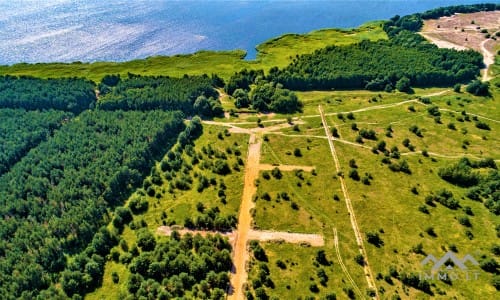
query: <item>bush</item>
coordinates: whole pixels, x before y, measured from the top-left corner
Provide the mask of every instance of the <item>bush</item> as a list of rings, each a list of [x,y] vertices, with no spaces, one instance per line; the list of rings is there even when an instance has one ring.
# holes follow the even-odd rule
[[[303,156],[302,155],[301,150],[299,148],[295,148],[293,152],[294,154],[294,156],[299,157]]]
[[[365,235],[367,235],[367,241],[372,244],[378,247],[382,246],[384,243],[380,237],[378,232],[369,232]]]
[[[365,261],[363,255],[359,254],[357,254],[354,258],[355,262],[359,264],[360,266],[364,266],[365,265]]]
[[[466,216],[459,216],[457,219],[460,224],[467,227],[471,227],[472,225],[469,218]]]
[[[500,291],[500,275],[494,275],[491,281],[491,283],[495,288],[498,291]]]
[[[217,159],[214,164],[213,169],[212,171],[217,174],[222,175],[226,175],[230,173],[231,171],[231,170],[227,162],[227,161],[221,159]]]
[[[329,260],[327,259],[325,250],[318,250],[316,254],[315,260],[321,265],[328,266],[331,264]]]
[[[278,267],[283,270],[286,269],[286,264],[281,260],[277,260],[276,263],[277,267]]]
[[[113,283],[117,284],[119,281],[119,277],[118,273],[114,271],[113,273],[112,271],[112,275],[111,273]]]
[[[491,130],[490,126],[486,123],[481,121],[477,121],[475,125],[478,129],[489,130]]]
[[[281,179],[283,175],[282,174],[279,168],[277,167],[275,167],[271,172],[272,176],[277,179]]]
[[[351,169],[349,173],[349,177],[354,180],[357,181],[361,180],[360,179],[360,177],[357,170],[355,169]]]
[[[469,84],[467,85],[466,90],[469,93],[478,96],[488,96],[489,94],[489,86],[488,82],[482,82],[479,80],[474,80]]]
[[[360,136],[366,139],[372,140],[376,140],[377,139],[375,131],[371,129],[367,130],[368,129],[361,129],[359,133]]]

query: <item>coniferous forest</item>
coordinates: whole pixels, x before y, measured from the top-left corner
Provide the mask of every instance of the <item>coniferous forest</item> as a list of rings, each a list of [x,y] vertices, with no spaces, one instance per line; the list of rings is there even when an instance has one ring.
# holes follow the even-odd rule
[[[312,54],[299,56],[288,66],[281,70],[276,68],[270,69],[269,80],[283,84],[287,89],[300,90],[361,89],[390,91],[397,88],[398,82],[408,80],[410,86],[418,87],[441,86],[450,86],[458,82],[465,83],[473,79],[477,76],[482,65],[482,57],[479,53],[472,51],[459,51],[447,49],[440,49],[430,44],[418,35],[407,31],[402,31],[388,41],[362,41],[361,43],[347,46],[330,46],[316,51]]]

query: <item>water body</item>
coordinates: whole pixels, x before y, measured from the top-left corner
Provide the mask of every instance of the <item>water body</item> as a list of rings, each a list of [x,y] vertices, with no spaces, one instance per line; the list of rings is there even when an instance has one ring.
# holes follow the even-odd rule
[[[0,0],[0,64],[12,64],[22,62],[124,61],[156,55],[166,55],[190,53],[200,50],[221,50],[244,49],[248,54],[247,58],[255,58],[255,46],[271,38],[287,33],[303,33],[322,28],[343,28],[356,27],[370,20],[387,19],[397,14],[404,15],[448,5],[480,3],[485,1],[449,0],[400,0],[370,1],[340,0],[328,1],[278,0],[244,1],[200,0],[178,1],[156,0],[50,0],[46,1],[32,0]]]

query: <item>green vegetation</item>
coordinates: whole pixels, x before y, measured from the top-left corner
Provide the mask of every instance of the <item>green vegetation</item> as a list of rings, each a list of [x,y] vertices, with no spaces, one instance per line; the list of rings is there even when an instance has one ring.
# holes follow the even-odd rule
[[[70,78],[60,79],[50,79],[46,80],[37,78],[8,76],[0,76],[0,108],[23,108],[27,110],[31,110],[54,109],[78,113],[95,105],[96,97],[94,90],[94,84],[87,80]]]
[[[20,109],[0,109],[0,175],[4,174],[30,150],[46,139],[67,120],[72,117],[71,113],[50,110],[45,112],[31,111],[27,111]]]
[[[95,287],[100,280],[107,250],[113,243],[113,237],[106,230],[98,232],[98,228],[106,223],[107,210],[121,203],[138,185],[154,159],[164,147],[172,143],[172,137],[183,128],[180,114],[155,111],[148,113],[87,111],[64,126],[52,137],[28,153],[23,160],[0,178],[0,193],[2,218],[0,222],[2,243],[1,252],[5,254],[5,259],[1,261],[1,281],[5,283],[0,291],[3,298],[18,297],[22,294],[36,296],[38,292],[58,282],[58,273],[68,267],[65,254],[78,252],[86,248],[84,256],[93,259],[92,266],[87,268],[83,262],[80,266],[86,273],[70,273],[89,276],[88,283],[67,277],[63,277],[63,282],[68,282],[67,291],[80,293]],[[54,276],[42,276],[50,273]]]
[[[272,81],[281,83],[287,88],[297,90],[361,89],[391,91],[395,87],[404,92],[410,91],[410,85],[419,87],[438,86],[451,86],[458,82],[467,82],[479,74],[479,69],[482,64],[482,58],[479,53],[472,51],[459,51],[447,49],[440,49],[433,45],[426,43],[424,39],[415,33],[403,33],[391,40],[373,42],[367,41],[347,46],[329,46],[310,54],[300,56],[284,69],[274,68],[270,70],[269,77]],[[408,39],[414,39],[417,46],[408,45]]]
[[[192,115],[196,114],[207,117],[218,116],[222,115],[223,111],[218,99],[218,94],[212,85],[212,80],[208,76],[175,78],[163,77],[147,77],[129,74],[127,78],[122,80],[120,76],[109,77],[103,77],[103,81],[99,86],[100,96],[98,104],[98,108],[105,110],[152,110],[156,109],[171,110],[179,110],[188,115]]]

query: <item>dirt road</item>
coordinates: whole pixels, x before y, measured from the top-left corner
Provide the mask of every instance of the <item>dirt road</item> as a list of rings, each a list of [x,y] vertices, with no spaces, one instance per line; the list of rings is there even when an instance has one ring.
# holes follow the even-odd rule
[[[253,195],[258,191],[254,181],[258,178],[259,172],[260,155],[262,140],[252,133],[249,139],[248,157],[245,172],[244,186],[237,229],[235,246],[233,250],[234,255],[233,259],[234,267],[233,273],[231,279],[232,290],[230,292],[229,299],[244,299],[243,285],[246,281],[248,276],[246,268],[246,264],[250,258],[247,250],[247,243],[249,239],[249,233],[251,229],[251,225],[252,219],[250,211],[255,205],[252,199]]]

